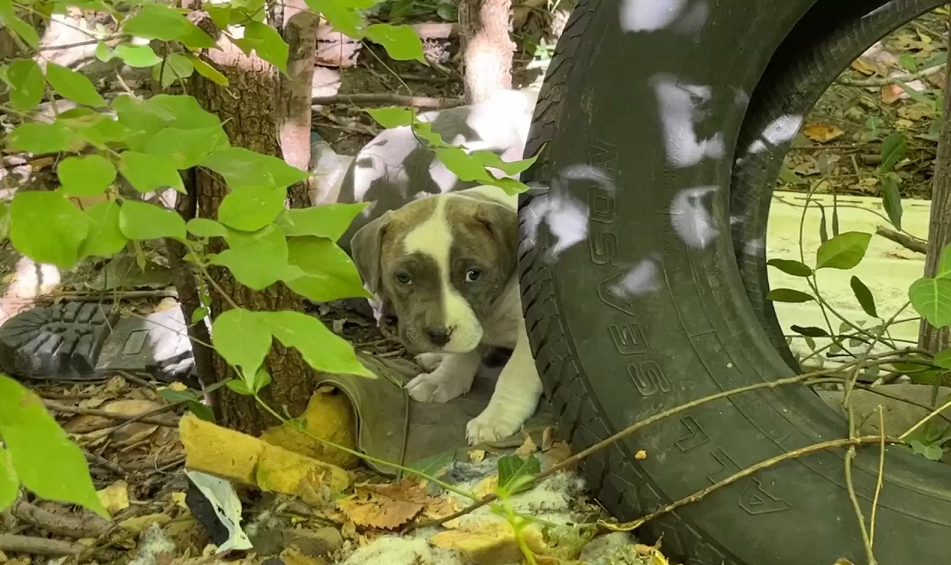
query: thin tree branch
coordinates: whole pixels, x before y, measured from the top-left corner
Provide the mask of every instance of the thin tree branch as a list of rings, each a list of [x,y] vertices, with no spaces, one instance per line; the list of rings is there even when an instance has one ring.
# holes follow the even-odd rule
[[[927,254],[928,250],[928,242],[918,239],[906,234],[900,233],[883,226],[876,227],[876,234],[902,246],[911,251],[923,254]]]

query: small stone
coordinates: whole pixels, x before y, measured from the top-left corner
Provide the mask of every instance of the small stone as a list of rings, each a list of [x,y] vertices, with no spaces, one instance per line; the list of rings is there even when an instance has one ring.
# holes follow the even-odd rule
[[[315,530],[299,529],[287,529],[283,531],[283,538],[286,546],[296,546],[303,554],[315,557],[331,554],[343,545],[343,537],[337,529],[332,527],[323,527]]]

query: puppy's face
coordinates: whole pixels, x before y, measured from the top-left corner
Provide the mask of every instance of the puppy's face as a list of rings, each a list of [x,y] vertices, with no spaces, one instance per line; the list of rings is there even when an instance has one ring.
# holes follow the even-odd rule
[[[384,302],[385,310],[398,318],[400,337],[407,349],[415,353],[437,351],[457,353],[472,351],[482,340],[482,323],[515,272],[517,235],[515,211],[501,203],[458,195],[443,195],[420,200],[388,213],[358,231],[351,242],[354,259],[370,290]]]

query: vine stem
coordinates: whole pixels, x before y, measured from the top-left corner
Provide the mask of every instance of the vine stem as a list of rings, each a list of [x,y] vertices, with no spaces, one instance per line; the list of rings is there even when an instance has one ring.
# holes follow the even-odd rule
[[[878,474],[875,493],[874,494],[870,519],[869,534],[869,544],[870,548],[874,546],[874,542],[876,525],[877,511],[880,494],[884,484],[885,449],[886,445],[884,410],[880,403],[878,409],[880,436],[880,452]]]
[[[718,482],[695,493],[680,499],[662,508],[634,521],[618,524],[613,524],[602,521],[598,522],[599,526],[614,531],[631,531],[652,520],[669,513],[683,506],[700,500],[709,494],[757,472],[785,461],[820,451],[848,446],[853,450],[855,446],[860,445],[878,443],[882,440],[879,435],[831,440],[807,446],[772,457],[740,471]],[[887,443],[901,443],[896,440],[886,439]]]
[[[656,422],[704,404],[735,395],[762,389],[769,389],[801,382],[830,374],[842,374],[853,365],[861,363],[857,360],[845,364],[833,371],[821,370],[790,377],[745,386],[716,393],[664,411],[639,421],[588,448],[581,451],[533,477],[525,485],[530,486],[536,484],[545,478],[574,465],[585,458],[611,445],[643,428]],[[453,514],[436,520],[410,525],[405,531],[411,531],[423,527],[439,525],[465,515],[498,499],[497,495],[493,493],[484,497],[473,504]],[[869,358],[879,360],[896,355],[896,351],[873,355]]]

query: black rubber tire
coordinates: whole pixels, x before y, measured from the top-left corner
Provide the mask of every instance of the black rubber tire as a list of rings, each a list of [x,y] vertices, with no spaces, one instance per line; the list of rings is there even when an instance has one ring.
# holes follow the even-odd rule
[[[581,0],[558,45],[536,109],[527,155],[543,152],[525,180],[544,187],[520,198],[520,268],[523,304],[533,350],[547,396],[578,451],[647,416],[720,391],[792,374],[764,329],[762,258],[741,258],[748,284],[741,278],[734,247],[763,232],[776,161],[760,161],[761,177],[756,182],[753,168],[733,168],[739,139],[745,148],[778,108],[811,108],[821,82],[835,76],[860,40],[874,41],[856,15],[872,20],[894,8],[906,21],[937,2],[808,0],[651,2],[685,15],[659,30],[627,34],[620,29],[638,0]],[[643,430],[587,459],[583,476],[600,501],[620,520],[634,519],[769,457],[846,434],[846,422],[803,386],[787,386],[710,403]],[[662,536],[664,551],[689,565],[833,564],[839,557],[866,563],[857,521],[845,487],[843,449],[790,460],[732,485],[648,524],[637,534],[648,543]],[[900,447],[890,447],[877,518],[875,549],[879,564],[946,563],[951,549],[951,472]],[[852,470],[858,498],[868,517],[877,477],[878,449],[861,448]],[[841,53],[834,51],[836,33],[853,42]],[[736,198],[730,199],[731,174],[742,176]],[[746,221],[733,232],[730,221],[739,209]],[[648,458],[636,461],[634,454],[643,448]],[[761,305],[755,312],[747,292]],[[672,125],[665,134],[662,113]]]

